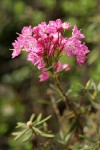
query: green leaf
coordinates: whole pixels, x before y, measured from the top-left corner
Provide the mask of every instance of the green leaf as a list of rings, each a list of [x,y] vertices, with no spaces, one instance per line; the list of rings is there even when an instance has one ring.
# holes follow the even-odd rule
[[[99,81],[97,88],[98,92],[100,92],[100,83]]]
[[[35,123],[35,125],[39,125],[45,122],[52,117],[50,116],[52,115],[48,116],[48,117],[44,119],[39,122]]]
[[[54,135],[41,132],[43,133],[40,135],[48,138],[51,138],[56,137]]]
[[[34,131],[39,134],[40,134],[42,133],[43,132],[38,129],[34,127],[32,127],[33,131]]]
[[[55,102],[58,103],[62,101],[62,99],[60,98]]]
[[[72,135],[72,133],[70,133],[66,135],[65,137],[65,141],[67,144],[70,139]]]
[[[45,133],[34,127],[32,129],[37,133],[42,136],[47,137],[52,137],[50,138],[54,137],[54,135]]]
[[[31,118],[30,119],[31,123],[32,122],[35,116],[35,114],[32,114]]]
[[[16,128],[25,127],[26,127],[26,124],[21,122],[18,122]]]
[[[61,139],[63,140],[64,138],[64,133],[61,131],[59,134]]]
[[[20,132],[15,132],[11,134],[15,136],[20,134]]]
[[[90,88],[91,80],[87,80],[89,81],[87,82],[85,88],[86,90]]]
[[[32,132],[31,130],[27,132],[23,138],[22,142],[26,142],[27,141],[31,138],[33,133]]]
[[[22,131],[17,133],[16,131],[15,135],[18,135],[13,139],[16,140],[25,134],[28,130],[29,129],[26,129]],[[11,134],[14,135],[14,134],[15,133]]]
[[[84,135],[80,135],[80,138],[86,139],[94,143],[96,143],[96,141],[92,139],[91,138]]]
[[[40,113],[37,118],[36,121],[37,122],[39,122],[41,120],[42,116],[42,114]]]

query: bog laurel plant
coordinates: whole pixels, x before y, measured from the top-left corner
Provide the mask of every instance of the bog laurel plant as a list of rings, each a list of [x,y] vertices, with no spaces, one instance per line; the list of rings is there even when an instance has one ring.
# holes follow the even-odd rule
[[[33,65],[37,66],[41,73],[40,77],[40,82],[48,80],[50,78],[52,79],[54,84],[50,84],[50,88],[46,91],[50,97],[52,106],[59,123],[59,130],[55,137],[52,133],[45,129],[46,122],[51,116],[41,120],[42,114],[37,117],[33,114],[30,119],[27,123],[18,123],[16,129],[17,127],[17,132],[13,133],[15,140],[22,139],[23,142],[28,140],[35,136],[36,138],[41,136],[48,138],[53,138],[56,142],[63,145],[61,149],[67,150],[71,149],[76,150],[80,149],[81,150],[87,150],[91,149],[91,146],[85,145],[81,147],[76,147],[75,142],[79,141],[84,137],[88,137],[83,135],[87,134],[88,129],[93,118],[90,118],[89,116],[93,108],[95,110],[100,110],[100,105],[98,101],[96,101],[96,97],[98,97],[98,91],[100,91],[100,84],[97,85],[91,80],[88,81],[85,86],[81,85],[70,86],[72,87],[65,92],[61,85],[60,79],[62,72],[66,72],[71,71],[71,66],[68,64],[62,64],[60,60],[63,56],[67,59],[69,57],[73,56],[76,58],[77,64],[81,66],[85,62],[87,58],[87,54],[90,52],[88,48],[83,40],[85,37],[81,32],[76,25],[72,28],[69,22],[62,22],[59,18],[55,21],[49,21],[48,25],[44,22],[34,27],[28,26],[30,27],[24,27],[21,32],[13,44],[13,49],[12,58],[14,58],[22,52],[27,52],[27,60],[32,62]],[[61,115],[58,105],[61,101],[64,104],[65,108],[64,112]],[[89,134],[88,139],[93,135],[92,130]],[[66,36],[69,31],[71,31],[71,36]],[[97,145],[98,150],[100,149],[100,144]],[[49,143],[49,148],[53,145]],[[90,122],[87,121],[90,119]]]

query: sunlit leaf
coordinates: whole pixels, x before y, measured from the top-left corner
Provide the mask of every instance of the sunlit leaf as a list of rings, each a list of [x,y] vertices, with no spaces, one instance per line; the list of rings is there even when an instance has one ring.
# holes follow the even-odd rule
[[[33,134],[31,130],[27,132],[24,136],[22,142],[26,142],[27,141],[31,138]]]
[[[18,122],[16,128],[23,127],[23,128],[26,127],[26,124],[21,122]]]
[[[34,115],[33,113],[30,119],[31,123],[35,117],[35,113]]]
[[[54,137],[54,135],[52,134],[42,133],[41,135],[45,137],[50,138]]]
[[[25,134],[28,130],[29,129],[26,129],[22,131],[17,133],[17,135],[14,139],[15,140],[16,140]],[[12,134],[13,136],[14,134],[14,133]],[[15,133],[15,134],[16,134],[16,133]]]
[[[39,125],[43,123],[51,118],[51,115],[46,118],[36,123],[35,124],[35,125]]]
[[[37,118],[36,121],[37,122],[39,122],[41,120],[42,116],[42,114],[40,113]]]
[[[32,127],[34,133],[37,132],[35,133],[42,134],[42,130],[41,132],[38,128]]]

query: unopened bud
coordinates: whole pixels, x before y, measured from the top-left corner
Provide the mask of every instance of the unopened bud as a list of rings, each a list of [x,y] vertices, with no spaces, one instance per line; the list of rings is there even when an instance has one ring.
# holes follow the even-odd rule
[[[28,120],[27,125],[29,128],[32,128],[32,123],[33,122],[29,121]]]

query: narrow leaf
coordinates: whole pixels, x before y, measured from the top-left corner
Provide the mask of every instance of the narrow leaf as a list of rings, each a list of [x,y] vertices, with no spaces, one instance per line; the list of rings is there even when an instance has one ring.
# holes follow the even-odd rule
[[[61,139],[64,140],[64,135],[62,131],[59,133]]]
[[[31,123],[32,122],[35,116],[35,114],[32,114],[30,118]]]
[[[26,124],[21,122],[18,122],[16,128],[25,127],[26,127]]]
[[[42,116],[42,114],[40,113],[37,118],[36,121],[39,122],[41,120]]]
[[[23,138],[22,142],[26,142],[27,141],[31,138],[33,133],[32,132],[32,131],[28,132],[27,132]]]
[[[91,82],[91,80],[89,80],[86,84],[85,88],[86,90],[89,89]]]
[[[42,133],[43,132],[38,129],[34,127],[32,127],[33,131],[34,131],[39,134],[40,134]]]
[[[55,135],[44,133],[43,133],[40,135],[48,138],[53,138],[54,136]]]
[[[50,116],[52,115],[49,116],[46,118],[35,124],[35,125],[39,125],[45,122],[52,117]]]
[[[15,140],[16,140],[25,134],[28,130],[29,129],[26,129],[24,130],[17,135],[14,139]]]
[[[15,136],[20,134],[20,132],[15,132],[11,134]]]
[[[80,135],[81,138],[86,139],[94,143],[95,143],[97,142],[89,137],[82,135]]]

